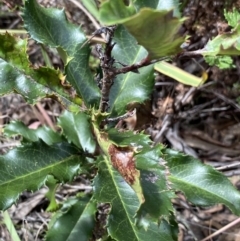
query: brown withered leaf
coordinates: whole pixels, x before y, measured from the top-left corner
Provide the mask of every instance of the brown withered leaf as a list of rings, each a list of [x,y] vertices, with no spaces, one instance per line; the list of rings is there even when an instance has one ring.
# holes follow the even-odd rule
[[[135,151],[128,147],[116,147],[116,146],[112,144],[109,148],[109,153],[113,167],[119,171],[119,172],[128,184],[132,185],[135,183],[139,176],[139,172],[135,167],[135,163],[134,152]]]

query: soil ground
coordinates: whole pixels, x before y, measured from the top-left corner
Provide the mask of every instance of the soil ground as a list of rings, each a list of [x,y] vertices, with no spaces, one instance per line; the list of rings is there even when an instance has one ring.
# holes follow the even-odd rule
[[[231,180],[236,187],[240,188],[239,176],[240,142],[240,57],[234,57],[235,68],[224,70],[209,66],[202,57],[178,59],[175,64],[184,70],[196,75],[201,76],[203,69],[208,75],[208,79],[205,84],[198,88],[188,87],[160,74],[156,78],[154,93],[146,108],[140,108],[144,111],[138,111],[137,126],[149,133],[154,141],[163,143],[170,147],[194,156],[206,163],[219,169]],[[221,204],[210,208],[200,208],[190,205],[180,193],[178,197],[174,202],[176,208],[179,225],[179,241],[202,240],[218,230],[220,234],[208,240],[229,241],[240,241],[240,222],[225,230],[221,229],[238,218]],[[223,14],[223,9],[239,8],[240,2],[219,0],[214,1],[202,0],[184,0],[182,6],[183,15],[188,17],[182,28],[182,33],[190,36],[190,43],[187,50],[194,50],[202,48],[208,40],[224,31],[225,22]],[[44,234],[51,215],[45,211],[48,203],[44,196],[46,189],[44,188],[35,193],[24,192],[20,197],[18,204],[13,206],[9,211],[12,219],[16,225],[21,240],[43,240]],[[19,95],[12,94],[0,98],[0,129],[12,120],[22,120],[25,124],[34,128],[44,124],[52,126],[63,109],[57,102],[47,98],[35,106],[28,105]],[[22,29],[21,10],[21,0],[0,0],[0,29]],[[41,4],[48,6],[64,7],[68,17],[71,21],[82,26],[87,34],[91,34],[95,29],[91,21],[73,1],[67,0],[40,0]],[[90,181],[81,176],[70,184],[61,186],[57,193],[57,199],[61,201],[81,190],[87,190],[91,185]],[[44,65],[40,46],[30,39],[29,44],[29,53],[30,59],[35,66]],[[0,139],[0,151],[3,155],[10,148],[16,146],[18,140],[9,140],[1,134]],[[59,58],[53,50],[47,50],[55,67],[63,68]],[[5,226],[0,224],[0,241],[10,241],[11,239]],[[99,207],[99,213],[104,217],[104,207]]]

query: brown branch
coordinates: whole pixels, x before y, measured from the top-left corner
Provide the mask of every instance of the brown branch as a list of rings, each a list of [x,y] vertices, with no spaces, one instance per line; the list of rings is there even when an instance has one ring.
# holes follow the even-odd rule
[[[132,111],[128,111],[128,112],[121,116],[116,117],[112,118],[109,118],[105,121],[110,122],[114,122],[127,119],[127,118],[132,117],[135,115],[136,115],[136,109],[135,107]]]
[[[150,60],[147,55],[147,57],[143,59],[139,62],[131,65],[125,66],[123,68],[115,69],[114,72],[116,75],[126,73],[132,71],[130,72],[134,72],[138,73],[137,69],[144,67],[158,62],[161,61],[168,59],[169,59],[169,56],[162,57],[158,59],[154,60]]]
[[[137,63],[128,66],[115,60],[112,56],[112,51],[115,44],[112,41],[114,33],[116,26],[112,26],[108,27],[104,27],[95,31],[93,34],[93,36],[103,33],[106,35],[105,42],[106,40],[105,49],[103,49],[102,45],[96,45],[96,50],[99,56],[100,62],[100,66],[102,70],[103,76],[99,81],[99,85],[101,90],[101,98],[99,108],[100,112],[106,112],[108,108],[109,104],[108,105],[109,100],[110,90],[113,84],[116,75],[131,72],[139,73],[138,69],[155,63],[169,58],[169,56],[160,58],[155,60],[151,60],[148,56]],[[123,67],[121,68],[117,68],[113,66],[116,63],[120,63]]]
[[[101,97],[99,109],[102,112],[106,112],[108,105],[110,90],[113,83],[113,81],[116,75],[113,70],[114,59],[112,56],[112,50],[115,44],[112,43],[112,40],[116,26],[112,26],[114,27],[107,27],[102,29],[102,30],[106,35],[106,45],[103,53],[102,46],[98,45],[96,47],[97,53],[98,51],[100,61],[100,65],[102,69],[103,75],[103,77],[101,81]]]
[[[203,53],[203,51],[201,48],[200,50],[192,51],[184,51],[179,54],[178,53],[178,57],[193,57],[201,55],[202,57]]]

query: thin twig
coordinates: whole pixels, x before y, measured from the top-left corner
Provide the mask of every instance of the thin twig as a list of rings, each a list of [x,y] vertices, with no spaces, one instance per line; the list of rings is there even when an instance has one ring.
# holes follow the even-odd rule
[[[37,103],[37,105],[36,103],[37,107],[43,116],[46,121],[46,122],[49,126],[50,127],[54,130],[55,130],[54,124],[53,123],[51,119],[48,115],[45,110],[42,106],[41,103]]]
[[[240,218],[239,218],[235,220],[222,228],[217,231],[213,233],[207,237],[201,240],[201,241],[205,241],[209,240],[217,235],[222,233],[228,229],[234,226],[239,223],[240,223]]]
[[[154,60],[150,60],[147,55],[147,57],[143,59],[139,62],[131,65],[125,66],[123,68],[115,69],[114,72],[117,76],[117,74],[121,74],[126,73],[131,71],[134,72],[140,68],[142,68],[142,67],[150,65],[158,62],[161,61],[168,59],[169,59],[169,56],[162,57],[158,59]]]
[[[96,43],[105,44],[106,43],[103,38],[99,37],[91,36],[87,35],[86,37],[92,41],[90,42]]]
[[[126,113],[124,115],[113,118],[109,118],[108,117],[107,122],[114,122],[126,119],[135,115],[136,113],[136,108],[134,109],[133,110]]]
[[[80,9],[84,12],[84,13],[91,21],[95,27],[96,29],[100,29],[101,27],[100,25],[95,19],[86,9],[81,3],[75,0],[69,0],[74,4]]]
[[[78,190],[92,190],[93,188],[94,187],[86,185],[80,186],[71,185],[67,184],[64,184],[64,187],[70,188]]]
[[[178,57],[193,57],[201,55],[202,56],[204,52],[203,51],[201,48],[200,50],[192,51],[184,51],[178,55],[180,56]]]
[[[197,90],[205,89],[207,87],[213,85],[217,83],[217,81],[211,81],[209,82],[204,84],[198,87],[197,86]]]
[[[226,103],[231,105],[233,107],[237,109],[240,109],[240,106],[232,100],[219,93],[218,93],[215,91],[205,89],[201,90],[207,93],[211,93],[217,97],[222,100]]]
[[[177,85],[177,83],[175,82],[169,82],[165,81],[167,82],[159,82],[155,83],[155,86],[164,86],[173,85]]]
[[[21,143],[18,141],[14,142],[13,142],[2,144],[0,144],[0,149],[14,147],[19,146]]]
[[[235,163],[223,166],[215,168],[215,169],[219,171],[222,170],[220,171],[227,169],[234,168],[232,167],[240,166],[240,163],[236,162],[238,163]]]
[[[45,225],[45,223],[42,223],[40,227],[39,227],[35,237],[34,241],[37,241],[39,237],[38,237],[40,233],[40,232],[43,228]]]

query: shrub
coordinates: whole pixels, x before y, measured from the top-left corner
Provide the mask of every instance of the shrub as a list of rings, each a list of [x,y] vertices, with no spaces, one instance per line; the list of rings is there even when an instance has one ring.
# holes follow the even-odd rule
[[[207,206],[222,202],[236,215],[240,215],[240,194],[225,176],[210,166],[203,164],[194,158],[167,148],[159,144],[154,144],[146,134],[131,130],[120,130],[115,127],[117,123],[134,115],[137,110],[128,106],[138,103],[143,103],[150,98],[154,84],[154,63],[182,53],[181,44],[185,42],[185,37],[179,35],[178,31],[184,19],[179,18],[179,12],[170,10],[171,6],[164,6],[158,3],[165,1],[130,1],[130,5],[125,5],[122,0],[110,1],[102,1],[99,11],[93,0],[87,3],[90,10],[105,27],[96,31],[93,35],[104,33],[106,42],[104,46],[98,44],[96,48],[100,61],[100,71],[96,79],[89,67],[90,45],[81,28],[68,22],[63,10],[42,7],[34,0],[26,0],[23,15],[24,24],[32,39],[49,47],[57,49],[65,65],[64,72],[48,67],[32,68],[26,53],[28,40],[17,38],[7,33],[0,36],[0,94],[4,95],[13,92],[21,94],[29,104],[34,104],[44,97],[50,97],[59,101],[66,109],[58,119],[59,133],[45,126],[34,130],[30,129],[21,122],[15,121],[6,126],[4,133],[9,136],[21,135],[22,144],[0,157],[0,209],[5,210],[15,203],[24,190],[35,191],[44,185],[49,186],[50,205],[48,209],[58,211],[49,226],[46,240],[87,240],[91,237],[95,224],[95,218],[98,203],[110,204],[107,218],[106,235],[101,240],[177,240],[177,224],[174,214],[174,208],[171,201],[180,190],[193,205]],[[86,173],[96,173],[92,181],[93,189],[90,194],[80,193],[59,205],[54,198],[54,191],[57,184],[71,182],[75,176]],[[209,55],[226,54],[228,47],[221,48],[217,44],[217,39],[210,42],[203,50],[194,51],[198,54]],[[63,83],[66,80],[75,90],[76,94],[71,96]],[[195,85],[201,83],[197,78]]]

